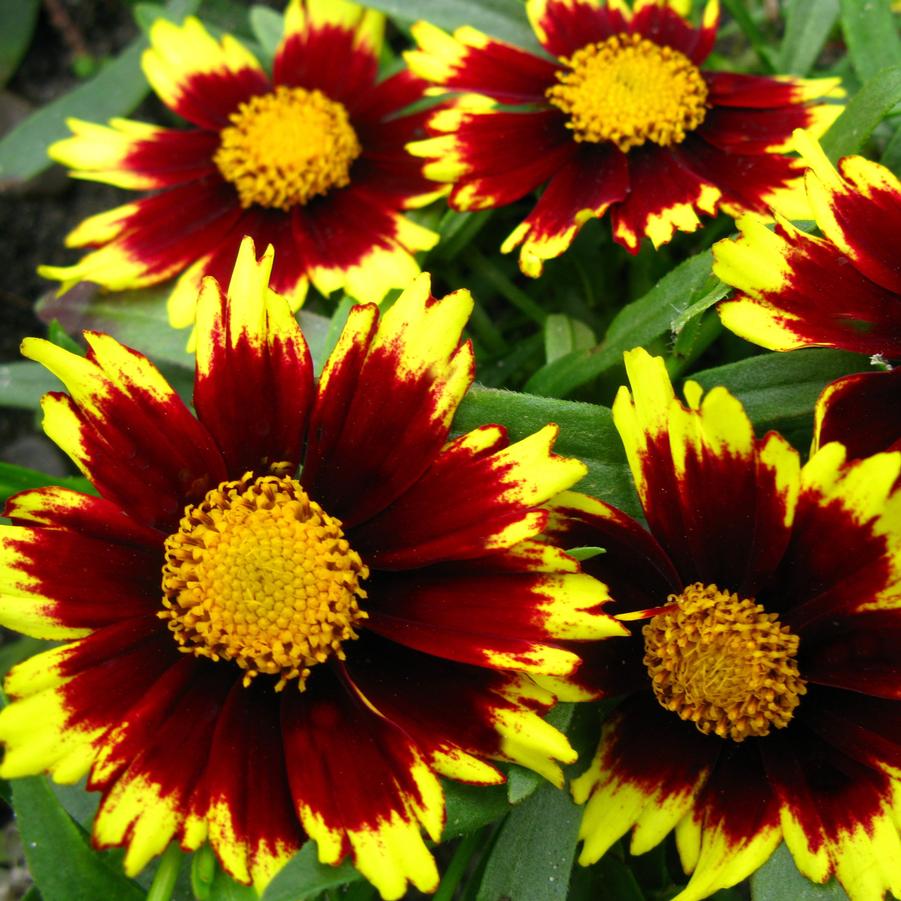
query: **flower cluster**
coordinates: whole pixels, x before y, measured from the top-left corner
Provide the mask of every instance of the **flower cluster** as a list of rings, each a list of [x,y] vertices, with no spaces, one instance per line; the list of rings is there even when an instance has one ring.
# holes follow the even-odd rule
[[[632,856],[674,837],[682,871],[666,897],[697,901],[751,877],[784,842],[800,874],[820,884],[834,877],[853,901],[901,897],[901,366],[901,184],[889,168],[857,154],[832,162],[818,140],[844,111],[841,79],[733,73],[712,55],[721,19],[716,0],[695,11],[679,0],[525,0],[535,46],[526,49],[464,24],[451,34],[427,20],[415,23],[403,66],[384,78],[386,16],[345,0],[289,0],[270,72],[238,38],[214,35],[198,18],[155,20],[141,66],[158,99],[187,126],[75,120],[48,152],[76,176],[145,194],[78,224],[66,243],[89,250],[73,264],[40,268],[64,290],[87,281],[110,293],[164,285],[170,326],[191,329],[192,395],[111,329],[84,329],[83,345],[26,337],[21,353],[63,383],[42,397],[43,429],[82,473],[81,489],[45,478],[7,495],[0,532],[0,625],[52,644],[10,668],[4,683],[2,779],[44,774],[100,794],[90,833],[97,849],[122,847],[125,876],[135,879],[158,854],[213,851],[222,876],[262,892],[309,841],[322,865],[350,863],[388,901],[414,890],[452,895],[430,846],[498,819],[498,812],[457,830],[444,804],[458,782],[485,796],[534,772],[583,806],[568,852],[590,869],[629,833]],[[498,392],[489,418],[476,410],[475,364],[508,325],[461,288],[436,298],[421,255],[444,283],[458,280],[455,243],[480,211],[508,207],[515,223],[500,250],[518,249],[521,275],[539,278],[590,219],[609,215],[614,243],[587,242],[570,256],[653,254],[679,232],[694,232],[704,277],[684,291],[679,312],[652,335],[650,300],[622,308],[604,340],[568,314],[591,305],[564,293],[563,309],[541,310],[521,278],[475,252],[472,278],[501,286],[526,315],[538,308],[549,374],[589,366],[581,401],[615,396],[610,407]],[[745,348],[726,365],[682,380],[724,327],[775,354]],[[521,345],[488,365],[494,375],[528,362],[534,343],[518,318],[511,328]],[[707,249],[700,216],[734,216],[738,234]],[[553,712],[586,710],[587,738]],[[468,858],[448,866],[460,880]],[[613,346],[618,363],[598,368]]]

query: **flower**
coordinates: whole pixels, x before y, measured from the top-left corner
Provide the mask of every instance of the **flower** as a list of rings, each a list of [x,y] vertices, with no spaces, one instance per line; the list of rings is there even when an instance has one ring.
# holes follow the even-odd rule
[[[840,441],[845,447],[849,459],[859,459],[882,451],[893,450],[901,451],[901,367],[890,371],[855,373],[838,379],[827,385],[818,399],[815,410],[815,427],[812,453],[831,441]]]
[[[836,170],[816,142],[800,131],[794,140],[809,168],[804,182],[822,237],[808,235],[777,214],[776,231],[770,231],[759,217],[749,215],[738,220],[739,238],[716,243],[714,273],[739,292],[717,308],[723,323],[740,337],[776,351],[814,345],[837,347],[864,353],[901,357],[901,271],[897,265],[901,248],[901,183],[888,169],[860,156],[843,157]]]
[[[539,717],[554,701],[528,674],[570,672],[579,661],[562,641],[625,633],[602,609],[606,592],[570,557],[538,540],[549,514],[540,505],[585,474],[583,463],[553,455],[554,425],[511,445],[502,427],[484,426],[446,443],[453,413],[473,378],[473,349],[459,338],[473,302],[464,291],[436,301],[421,275],[381,319],[375,305],[355,306],[316,385],[307,346],[285,300],[268,289],[272,250],[257,262],[251,241],[243,243],[227,293],[208,277],[198,300],[195,418],[148,359],[100,333],[88,333],[87,359],[42,340],[26,339],[24,353],[56,373],[71,393],[51,393],[44,399],[45,429],[96,485],[97,498],[59,487],[26,491],[9,499],[0,538],[0,622],[25,633],[65,642],[13,668],[4,686],[12,703],[0,713],[3,779],[46,771],[67,783],[89,774],[88,787],[103,792],[93,829],[97,846],[126,846],[125,869],[133,875],[174,839],[189,851],[208,839],[228,873],[261,889],[308,836],[317,842],[321,861],[336,864],[347,855],[386,898],[399,898],[408,883],[434,891],[438,875],[419,828],[438,841],[445,817],[439,775],[480,784],[504,781],[490,759],[513,760],[561,783],[560,762],[576,757],[565,738]]]
[[[837,79],[770,78],[700,70],[714,43],[720,11],[716,0],[707,3],[700,28],[693,27],[678,11],[686,5],[676,0],[637,0],[632,12],[619,0],[527,0],[526,10],[536,35],[553,60],[522,50],[463,26],[451,36],[424,22],[413,27],[420,49],[406,54],[411,70],[453,92],[465,92],[447,108],[435,112],[427,124],[434,137],[410,145],[411,152],[429,159],[423,170],[430,178],[454,183],[449,202],[458,210],[505,206],[546,184],[537,205],[501,246],[505,253],[520,245],[520,267],[526,275],[539,276],[544,261],[563,254],[585,221],[610,211],[614,239],[635,254],[644,234],[657,246],[669,241],[676,230],[693,231],[700,225],[697,213],[765,211],[773,199],[796,194],[798,164],[784,155],[793,129],[801,126],[824,132],[842,108],[822,101],[841,94]]]
[[[694,901],[748,877],[784,840],[802,874],[820,883],[834,873],[854,901],[901,893],[901,842],[892,808],[901,784],[901,492],[892,488],[901,468],[901,453],[885,453],[848,463],[843,445],[827,443],[802,467],[797,452],[776,432],[758,440],[740,403],[722,387],[703,395],[697,383],[685,383],[687,407],[675,398],[662,360],[637,349],[625,355],[632,391],[621,387],[613,411],[650,530],[609,505],[570,491],[553,502],[552,535],[565,546],[601,546],[607,553],[584,562],[584,569],[606,584],[623,620],[635,626],[627,642],[598,643],[574,679],[578,695],[622,696],[622,701],[606,723],[593,764],[572,784],[576,801],[584,803],[581,863],[592,863],[630,829],[632,853],[645,853],[674,829],[682,864],[692,875],[677,901]]]
[[[50,156],[72,169],[71,175],[153,194],[84,220],[66,239],[69,246],[95,248],[73,266],[42,266],[39,272],[68,286],[86,279],[114,291],[154,284],[182,273],[169,300],[170,321],[175,328],[192,325],[199,285],[206,274],[227,283],[243,235],[277,248],[272,287],[288,297],[294,310],[303,302],[310,280],[323,295],[341,289],[356,299],[379,302],[390,288],[405,287],[419,270],[412,253],[433,247],[438,235],[406,218],[401,210],[431,201],[437,186],[425,179],[403,146],[421,132],[425,114],[400,112],[422,96],[423,83],[405,71],[376,83],[385,17],[343,0],[291,0],[286,12],[284,35],[275,56],[272,81],[249,51],[228,34],[217,42],[194,17],[179,26],[160,18],[150,29],[150,47],[143,56],[144,73],[160,99],[194,128],[175,130],[117,118],[106,126],[70,119],[73,136],[51,146]]]

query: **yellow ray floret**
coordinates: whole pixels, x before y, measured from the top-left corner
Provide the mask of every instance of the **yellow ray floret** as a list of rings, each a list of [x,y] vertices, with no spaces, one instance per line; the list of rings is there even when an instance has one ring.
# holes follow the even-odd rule
[[[347,0],[306,0],[305,4],[298,0],[292,0],[285,13],[285,39],[294,34],[305,34],[310,28],[336,27],[356,34],[355,45],[363,47],[376,57],[379,53],[383,42],[385,19],[383,13],[367,9]]]

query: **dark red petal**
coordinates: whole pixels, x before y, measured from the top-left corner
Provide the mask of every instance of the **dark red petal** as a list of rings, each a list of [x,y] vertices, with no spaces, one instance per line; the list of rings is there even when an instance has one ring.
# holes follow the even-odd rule
[[[257,69],[246,67],[238,70],[222,69],[218,71],[196,72],[184,75],[171,89],[171,93],[157,91],[167,106],[184,119],[204,129],[217,133],[230,124],[230,116],[237,111],[239,106],[253,97],[269,93],[271,86],[265,74]]]
[[[820,447],[832,441],[839,441],[844,445],[850,460],[869,456],[882,451],[901,450],[901,366],[887,372],[856,373],[837,380],[827,386],[817,403],[816,446]]]
[[[388,122],[393,122],[398,118],[397,114],[412,104],[421,100],[429,83],[405,68],[373,85],[360,100],[359,105],[354,114],[354,125],[362,130],[364,134],[368,134],[368,130],[378,125],[388,129]],[[368,150],[368,140],[363,140],[364,150]]]
[[[133,149],[122,159],[118,166],[152,179],[154,188],[165,188],[201,179],[207,176],[218,176],[218,170],[212,158],[219,145],[219,134],[203,131],[165,129],[149,138],[137,142]]]
[[[755,109],[722,107],[710,109],[697,132],[708,142],[726,153],[748,154],[765,154],[771,148],[782,146],[789,140],[795,129],[807,127],[811,118],[803,105],[796,104],[777,108],[759,108]]]
[[[685,19],[670,6],[666,4],[646,4],[634,14],[629,31],[637,33],[657,44],[671,47],[684,54],[695,63],[700,65],[710,53],[718,26],[718,18],[708,22],[700,29],[693,28]]]
[[[724,72],[704,71],[703,77],[708,87],[708,102],[711,107],[774,108],[791,106],[800,100],[798,87],[790,80],[782,81],[768,77]]]
[[[318,25],[308,24],[305,30],[286,35],[276,54],[273,64],[273,79],[276,84],[320,90],[330,98],[341,102],[352,116],[361,108],[363,99],[375,81],[378,68],[378,60],[370,45],[360,41],[356,29],[329,23]]]
[[[262,302],[261,298],[231,297],[219,287],[219,312],[212,321],[208,340],[205,336],[203,345],[209,345],[209,358],[198,362],[193,399],[199,418],[215,438],[225,460],[230,478],[239,478],[248,471],[263,473],[274,463],[289,462],[296,468],[301,456],[305,427],[313,397],[312,363],[306,344],[295,327],[284,334],[266,313],[262,332],[241,327],[262,317],[258,314],[231,311]]]
[[[583,47],[603,41],[612,36],[629,31],[628,21],[620,9],[581,0],[546,0],[532,16],[533,27],[543,46],[548,52],[557,57],[568,57]]]

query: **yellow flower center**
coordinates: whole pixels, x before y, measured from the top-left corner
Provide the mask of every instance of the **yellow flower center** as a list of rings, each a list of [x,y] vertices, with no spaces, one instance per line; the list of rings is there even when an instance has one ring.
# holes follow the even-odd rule
[[[167,622],[182,651],[217,660],[232,660],[245,670],[244,685],[261,673],[278,676],[277,691],[295,677],[302,691],[312,666],[334,656],[344,660],[343,642],[358,637],[353,627],[368,615],[358,607],[358,599],[367,597],[360,585],[369,571],[344,537],[340,522],[326,514],[304,491],[296,479],[273,476],[255,478],[248,473],[241,480],[222,483],[208,493],[201,503],[187,508],[178,532],[166,539],[162,586],[164,608],[158,615]]]
[[[585,46],[563,62],[568,68],[557,73],[559,84],[548,89],[547,98],[570,117],[566,126],[572,130],[576,141],[613,142],[624,152],[649,140],[663,146],[679,143],[705,119],[708,89],[700,71],[683,53],[666,46],[661,46],[638,35],[619,34],[601,42]]]
[[[644,658],[658,702],[665,708],[696,724],[699,731],[740,742],[749,736],[764,736],[774,728],[786,727],[807,688],[796,663],[799,638],[780,622],[776,613],[767,613],[760,604],[697,582],[678,595],[669,596],[672,604],[652,618],[643,629],[646,653]]]
[[[230,117],[232,124],[221,132],[221,143],[213,159],[224,178],[234,184],[244,207],[254,204],[287,210],[331,189],[349,184],[351,165],[361,152],[361,147],[344,105],[330,99],[318,90],[279,86],[271,93],[255,97],[244,103]]]

